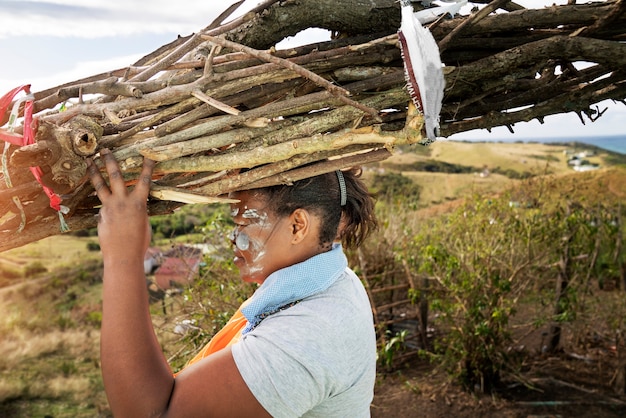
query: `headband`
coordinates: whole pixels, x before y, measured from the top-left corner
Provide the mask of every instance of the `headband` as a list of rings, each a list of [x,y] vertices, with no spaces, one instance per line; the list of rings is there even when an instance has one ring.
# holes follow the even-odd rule
[[[344,176],[341,170],[336,170],[336,174],[338,179],[340,192],[340,204],[342,207],[346,205],[347,201],[347,190]]]

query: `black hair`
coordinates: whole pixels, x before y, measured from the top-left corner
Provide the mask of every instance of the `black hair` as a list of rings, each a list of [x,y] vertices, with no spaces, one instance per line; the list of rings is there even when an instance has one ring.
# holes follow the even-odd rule
[[[374,210],[374,198],[360,178],[361,174],[361,168],[353,168],[342,172],[346,186],[347,198],[345,206],[341,206],[341,194],[339,180],[335,171],[296,181],[289,185],[276,185],[254,190],[267,198],[268,209],[280,217],[288,216],[297,209],[304,209],[310,211],[321,218],[320,237],[320,246],[327,246],[338,238],[346,248],[353,248],[359,246],[378,225]]]

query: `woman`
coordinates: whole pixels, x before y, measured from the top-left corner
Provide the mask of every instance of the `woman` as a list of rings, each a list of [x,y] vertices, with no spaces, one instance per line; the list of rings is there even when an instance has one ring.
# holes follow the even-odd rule
[[[154,162],[146,159],[137,185],[130,193],[126,188],[117,163],[109,151],[102,151],[110,183],[108,187],[94,164],[90,164],[90,179],[102,203],[98,231],[104,262],[103,313],[101,341],[101,355],[104,386],[115,417],[279,416],[368,417],[375,376],[375,338],[369,301],[360,281],[348,267],[339,239],[349,245],[358,245],[376,225],[371,197],[353,172],[335,172],[296,182],[292,185],[244,191],[230,194],[240,202],[231,207],[236,226],[230,238],[235,247],[235,262],[243,279],[261,285],[250,299],[244,303],[227,326],[180,372],[173,376],[153,331],[143,273],[143,257],[150,241],[150,230],[146,207]]]

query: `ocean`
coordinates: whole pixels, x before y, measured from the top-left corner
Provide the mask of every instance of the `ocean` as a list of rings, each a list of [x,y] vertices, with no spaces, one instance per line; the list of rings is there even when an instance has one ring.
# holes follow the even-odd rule
[[[626,133],[622,135],[598,136],[564,137],[547,137],[525,138],[521,137],[515,138],[464,139],[460,138],[454,140],[473,142],[486,142],[525,143],[563,143],[568,144],[576,142],[591,145],[610,151],[626,155]]]

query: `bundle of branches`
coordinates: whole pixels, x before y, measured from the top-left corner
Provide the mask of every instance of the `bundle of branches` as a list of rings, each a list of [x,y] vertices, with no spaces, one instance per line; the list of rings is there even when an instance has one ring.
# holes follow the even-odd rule
[[[206,29],[163,46],[131,66],[35,93],[32,109],[37,121],[35,144],[5,148],[2,186],[0,190],[0,251],[60,233],[58,215],[41,185],[62,198],[63,218],[73,230],[95,227],[98,202],[86,177],[86,157],[100,165],[99,150],[109,148],[120,163],[130,185],[137,176],[144,156],[158,161],[149,206],[150,215],[165,214],[185,203],[218,201],[227,192],[289,182],[346,167],[387,159],[395,144],[428,143],[422,135],[423,117],[411,104],[406,86],[397,33],[400,23],[399,6],[395,0],[332,0],[282,2],[271,0],[239,18],[222,23],[242,1],[234,5]],[[585,112],[591,119],[598,116],[589,106],[607,98],[623,100],[626,90],[624,82],[626,62],[624,0],[610,1],[580,6],[570,5],[538,10],[521,9],[512,2],[495,0],[476,14],[434,22],[430,28],[441,49],[447,86],[441,117],[443,136],[472,129],[506,125],[567,111]],[[276,51],[274,45],[285,37],[308,27],[322,27],[333,31],[333,39],[323,43]],[[596,64],[584,69],[576,69],[571,62],[583,60]],[[28,167],[41,167],[40,181],[34,180]],[[500,7],[510,12],[491,14]]]

